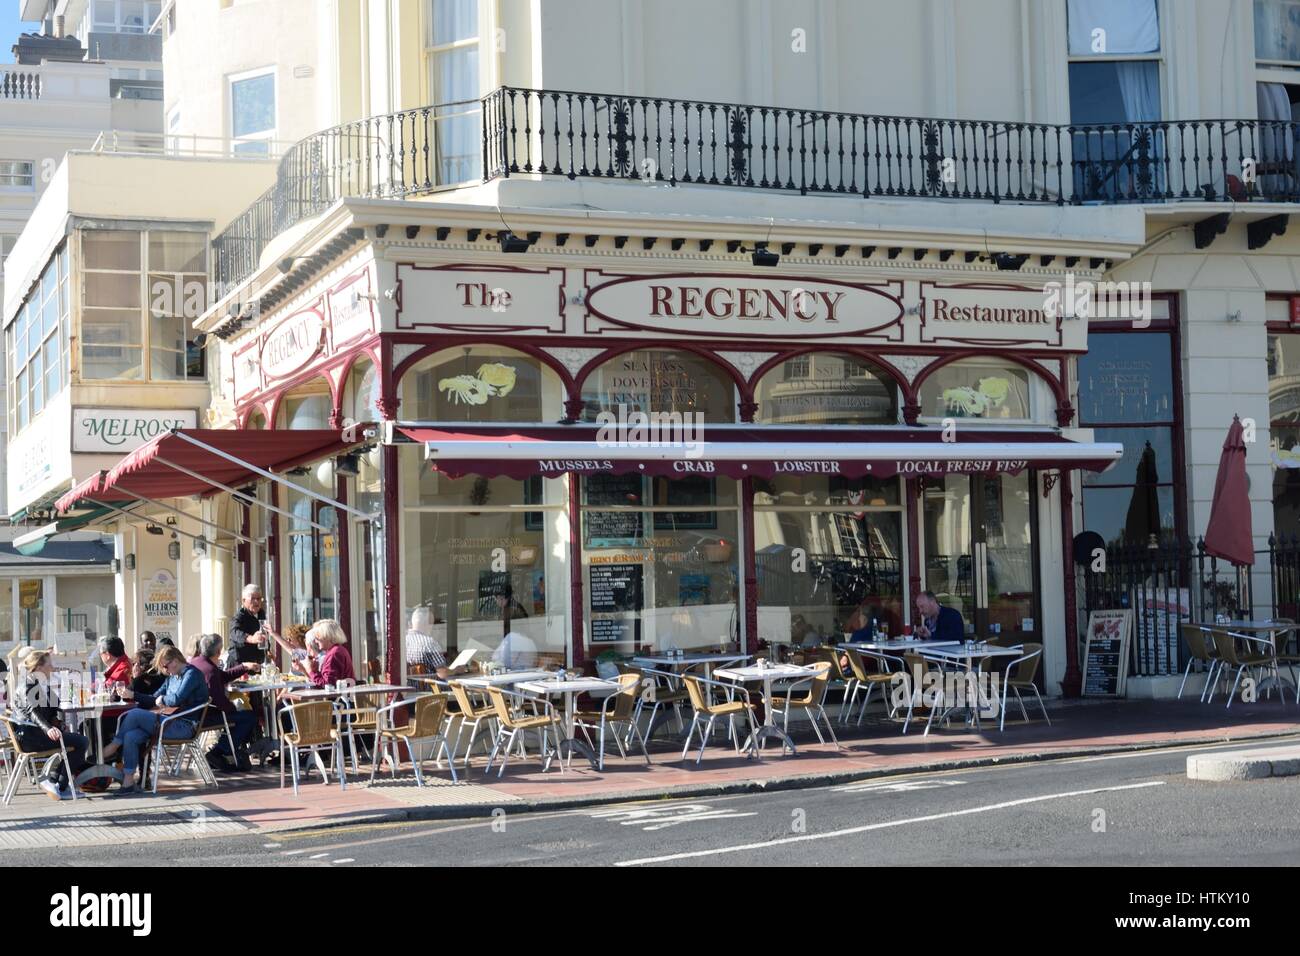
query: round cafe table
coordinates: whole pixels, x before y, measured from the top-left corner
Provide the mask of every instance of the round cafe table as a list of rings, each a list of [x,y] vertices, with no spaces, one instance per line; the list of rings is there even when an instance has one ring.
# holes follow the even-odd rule
[[[116,701],[75,705],[60,704],[60,710],[64,715],[66,723],[70,717],[79,716],[95,725],[95,763],[83,769],[75,778],[75,784],[79,786],[89,780],[108,777],[120,783],[123,778],[123,772],[115,767],[104,763],[103,719],[118,716],[136,707],[133,703]]]

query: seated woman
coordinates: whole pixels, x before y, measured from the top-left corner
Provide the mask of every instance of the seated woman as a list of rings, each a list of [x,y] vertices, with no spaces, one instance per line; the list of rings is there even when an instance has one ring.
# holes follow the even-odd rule
[[[156,694],[134,694],[130,689],[122,692],[123,699],[135,700],[139,706],[123,715],[113,740],[104,750],[104,759],[109,760],[121,749],[123,756],[123,779],[119,793],[132,793],[137,791],[136,773],[140,763],[142,749],[158,729],[164,716],[193,708],[209,700],[209,688],[200,671],[188,663],[180,650],[173,646],[160,646],[155,661],[155,670],[167,677]],[[190,718],[181,718],[168,723],[165,734],[168,739],[188,739],[194,734],[196,721]]]
[[[22,670],[26,675],[22,693],[16,693],[12,708],[16,717],[24,726],[17,728],[19,734],[18,743],[24,750],[43,751],[53,749],[62,740],[67,752],[67,764],[61,759],[54,761],[47,776],[38,781],[40,786],[52,799],[61,800],[71,796],[71,782],[86,765],[87,738],[81,734],[62,730],[63,716],[56,705],[58,700],[49,682],[53,669],[50,652],[32,650],[23,658]]]
[[[332,619],[321,619],[306,633],[307,648],[313,653],[302,662],[294,662],[305,674],[314,687],[323,687],[327,685],[336,685],[342,681],[356,682],[354,666],[347,644],[347,638],[338,622]]]

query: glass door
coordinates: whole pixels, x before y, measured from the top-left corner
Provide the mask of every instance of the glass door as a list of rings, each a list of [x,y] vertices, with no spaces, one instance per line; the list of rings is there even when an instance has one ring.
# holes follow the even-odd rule
[[[1028,471],[1017,475],[970,476],[954,475],[927,479],[923,495],[924,558],[923,567],[926,588],[936,594],[940,604],[958,609],[962,616],[967,634],[982,638],[1011,637],[1018,641],[1039,641],[1037,556],[1034,542],[1036,518],[1031,489],[1036,485]]]

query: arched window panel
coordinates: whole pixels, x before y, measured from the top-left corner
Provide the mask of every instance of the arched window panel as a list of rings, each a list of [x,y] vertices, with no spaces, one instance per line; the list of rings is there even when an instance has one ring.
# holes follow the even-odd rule
[[[332,408],[332,398],[328,383],[321,378],[308,383],[293,390],[282,399],[277,416],[279,428],[296,430],[311,429],[327,429]]]
[[[378,367],[368,360],[359,359],[349,372],[342,403],[344,417],[356,422],[378,422],[384,418],[377,406],[381,395],[381,380]]]
[[[1023,366],[995,357],[977,357],[958,360],[938,368],[922,382],[919,395],[922,419],[941,420],[946,418],[1000,422],[1052,422],[1055,403],[1049,383]]]
[[[450,348],[425,359],[401,379],[403,419],[433,422],[528,422],[559,421],[563,416],[563,388],[557,374],[537,358],[493,344]]]
[[[736,394],[734,382],[722,368],[702,357],[686,351],[667,349],[641,349],[618,355],[594,369],[582,382],[583,418],[587,421],[596,421],[601,412],[625,416],[634,412],[657,413],[699,414],[705,422],[731,423],[736,421]]]
[[[898,423],[898,388],[885,372],[871,363],[851,354],[836,352],[814,352],[795,356],[772,368],[762,376],[754,392],[758,406],[755,421],[762,424],[859,425],[889,425]]]

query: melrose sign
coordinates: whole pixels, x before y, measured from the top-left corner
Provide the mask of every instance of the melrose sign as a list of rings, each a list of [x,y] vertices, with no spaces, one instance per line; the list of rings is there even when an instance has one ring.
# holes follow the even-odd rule
[[[132,451],[161,434],[175,428],[196,428],[198,421],[197,411],[192,409],[168,410],[86,407],[73,407],[72,426],[72,451],[76,453],[122,453]]]

